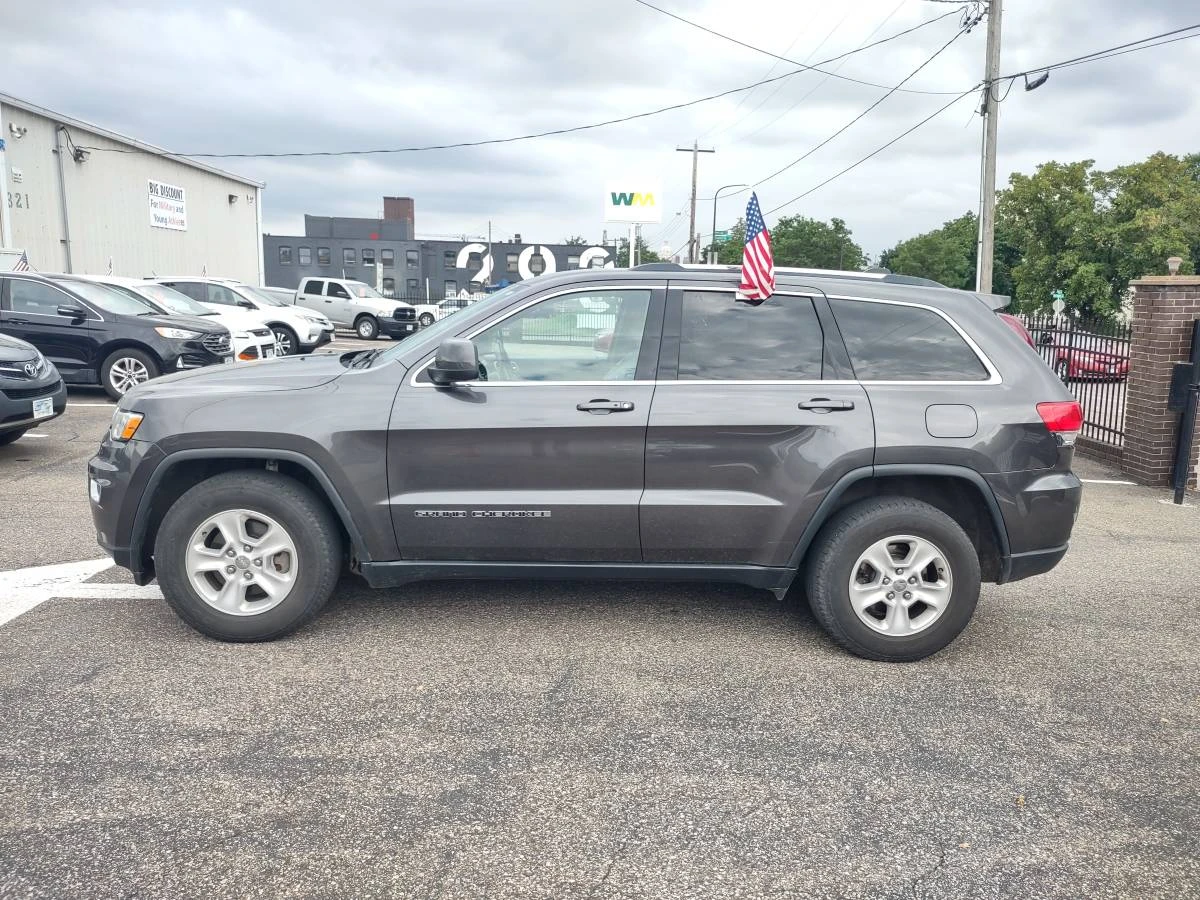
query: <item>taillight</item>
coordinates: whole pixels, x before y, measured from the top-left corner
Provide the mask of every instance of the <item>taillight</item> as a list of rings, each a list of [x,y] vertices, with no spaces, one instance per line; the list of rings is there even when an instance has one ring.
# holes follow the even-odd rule
[[[1039,415],[1049,431],[1057,436],[1063,445],[1069,446],[1074,444],[1083,424],[1082,410],[1078,402],[1074,401],[1040,402],[1036,407]]]

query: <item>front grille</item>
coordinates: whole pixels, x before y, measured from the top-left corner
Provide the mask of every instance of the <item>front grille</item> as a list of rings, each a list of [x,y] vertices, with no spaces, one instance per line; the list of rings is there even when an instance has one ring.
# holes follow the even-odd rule
[[[228,332],[205,335],[201,341],[204,347],[212,353],[218,355],[225,355],[229,353],[231,349],[231,339]]]
[[[264,329],[252,329],[248,332],[252,335],[258,337],[265,337],[271,335],[270,329]]]
[[[394,313],[394,319],[400,321],[413,321],[416,317],[414,308],[410,307],[402,307],[396,309]]]
[[[51,384],[35,388],[4,389],[0,391],[8,400],[18,400],[33,399],[52,395],[60,389],[62,383],[60,379]]]
[[[9,361],[0,362],[0,377],[24,379],[41,377],[45,372],[45,362],[37,359],[30,359],[15,362]],[[32,374],[26,372],[24,366],[33,362],[36,366]]]

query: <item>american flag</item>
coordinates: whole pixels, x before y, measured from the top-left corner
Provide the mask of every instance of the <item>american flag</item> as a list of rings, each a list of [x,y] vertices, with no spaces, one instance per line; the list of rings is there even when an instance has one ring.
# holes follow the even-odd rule
[[[30,271],[30,265],[28,260],[27,253],[23,251],[21,256],[13,268],[13,271],[20,272]]]
[[[747,299],[761,302],[771,296],[775,288],[775,271],[770,236],[763,219],[756,193],[752,192],[747,208],[745,220],[745,244],[739,292]]]

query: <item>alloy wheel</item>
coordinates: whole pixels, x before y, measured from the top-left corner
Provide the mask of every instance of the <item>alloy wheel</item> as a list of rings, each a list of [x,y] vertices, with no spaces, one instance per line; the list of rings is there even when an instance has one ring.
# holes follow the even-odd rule
[[[946,556],[941,549],[926,539],[910,535],[896,535],[875,542],[862,553],[852,570],[849,585],[850,602],[857,617],[874,631],[891,636],[907,636],[923,631],[940,618],[949,604],[953,587],[952,573]]]
[[[285,356],[290,355],[293,349],[291,336],[285,331],[281,329],[273,331],[275,342],[275,352],[277,356]]]
[[[210,516],[195,530],[188,544],[185,563],[187,575],[192,587],[208,605],[225,614],[239,616],[257,615],[272,609],[284,601],[295,587],[299,563],[296,545],[290,534],[275,520],[261,513],[244,509],[232,509]]]
[[[149,380],[150,374],[146,366],[138,359],[131,357],[125,357],[115,360],[109,371],[109,379],[114,390],[123,395],[133,388]]]

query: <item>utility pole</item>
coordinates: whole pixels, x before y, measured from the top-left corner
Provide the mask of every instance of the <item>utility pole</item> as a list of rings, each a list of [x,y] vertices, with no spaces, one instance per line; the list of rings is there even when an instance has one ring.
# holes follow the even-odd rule
[[[997,145],[999,108],[997,79],[1000,73],[1001,27],[1002,21],[1002,0],[989,0],[984,96],[980,113],[985,117],[983,141],[976,291],[983,293],[992,293],[995,225]]]
[[[698,145],[698,140],[694,140],[693,146],[689,148],[685,147],[677,147],[677,152],[688,152],[692,154],[692,177],[690,201],[690,213],[688,259],[689,263],[697,263],[698,243],[696,236],[696,215],[698,172],[698,153],[715,153],[715,149],[701,149]]]
[[[492,224],[491,220],[488,220],[488,260],[492,263],[488,268],[488,273],[485,286],[490,286],[491,282],[491,273],[494,268],[494,259],[492,251]]]

